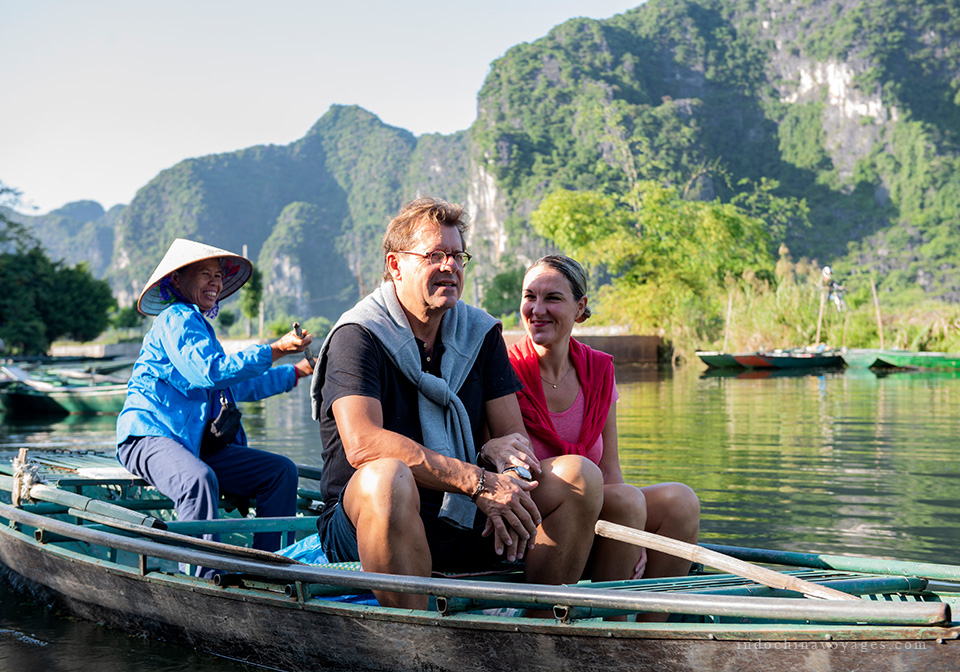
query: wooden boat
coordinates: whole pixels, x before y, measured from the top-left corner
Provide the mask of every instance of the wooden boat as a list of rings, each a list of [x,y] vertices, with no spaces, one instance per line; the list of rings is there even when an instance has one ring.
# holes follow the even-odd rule
[[[741,366],[733,354],[714,351],[696,351],[696,355],[710,368],[717,368],[721,369],[732,368],[740,368]]]
[[[624,671],[775,670],[949,670],[960,657],[960,625],[951,615],[960,603],[960,567],[720,547],[710,548],[751,561],[792,567],[783,574],[808,580],[820,590],[836,589],[862,599],[823,600],[765,586],[731,574],[699,570],[686,577],[555,586],[520,583],[516,569],[481,577],[416,577],[365,573],[349,565],[310,565],[233,543],[257,530],[313,533],[319,495],[301,487],[299,517],[262,520],[232,517],[197,523],[169,522],[171,503],[118,466],[113,456],[100,453],[43,452],[13,464],[0,457],[0,491],[8,494],[11,504],[0,503],[0,565],[16,586],[75,615],[127,631],[178,643],[275,669],[426,670]],[[421,611],[382,607],[364,597],[372,588],[431,595],[431,609]],[[177,573],[176,562],[218,567],[226,572],[212,582]],[[609,621],[601,617],[666,612],[668,622]],[[552,611],[554,618],[523,618],[508,611],[533,607]],[[221,544],[185,536],[217,531],[225,536]],[[318,478],[319,470],[301,465],[301,478]]]
[[[893,367],[926,369],[943,370],[960,370],[960,353],[919,352],[911,351],[886,350],[877,355],[877,359],[885,365]]]
[[[125,382],[109,376],[76,372],[70,374],[35,376],[13,366],[2,366],[3,372],[7,374],[10,383],[0,386],[0,401],[5,411],[21,415],[66,414],[115,414],[120,412],[126,398],[127,387]]]
[[[769,366],[776,368],[799,369],[807,369],[820,368],[824,369],[839,368],[843,366],[843,358],[833,350],[819,351],[810,351],[803,349],[792,349],[790,350],[778,350],[762,353],[762,358],[767,361]]]
[[[843,348],[840,353],[846,367],[857,369],[865,369],[886,366],[879,357],[881,353],[888,352],[888,350],[874,349],[853,349]]]
[[[763,351],[739,353],[727,353],[700,351],[696,353],[707,366],[713,368],[733,368],[737,367],[763,369],[771,368],[776,369],[806,369],[821,368],[826,369],[843,367],[843,358],[836,351],[815,351],[799,348],[797,349],[780,349],[772,351]]]
[[[713,351],[696,351],[696,355],[710,368],[731,369],[749,367],[757,367],[764,368],[769,366],[768,362],[762,358],[761,353],[755,352],[728,353]]]

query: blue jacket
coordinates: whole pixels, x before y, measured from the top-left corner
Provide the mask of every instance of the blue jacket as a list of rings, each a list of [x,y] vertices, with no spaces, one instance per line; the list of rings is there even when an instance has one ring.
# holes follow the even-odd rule
[[[219,396],[211,394],[213,390],[225,390],[230,401],[254,401],[291,390],[296,382],[296,371],[291,365],[272,367],[272,352],[269,345],[253,345],[233,355],[226,355],[212,327],[195,305],[177,302],[163,309],[144,338],[140,354],[133,368],[125,403],[117,422],[118,446],[130,436],[156,436],[173,438],[198,456],[203,431],[215,412],[219,412]],[[246,438],[242,426],[234,443],[246,445]]]

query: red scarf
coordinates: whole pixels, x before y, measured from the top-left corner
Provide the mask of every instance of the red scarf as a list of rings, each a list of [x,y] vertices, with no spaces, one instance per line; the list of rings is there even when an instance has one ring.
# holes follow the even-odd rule
[[[614,387],[614,373],[613,358],[609,354],[594,350],[572,338],[569,345],[571,357],[585,397],[585,413],[578,443],[565,442],[558,436],[547,408],[537,355],[531,339],[527,336],[509,349],[509,359],[525,388],[517,394],[527,432],[547,444],[559,448],[557,454],[573,454],[584,455],[597,442],[608,416]]]

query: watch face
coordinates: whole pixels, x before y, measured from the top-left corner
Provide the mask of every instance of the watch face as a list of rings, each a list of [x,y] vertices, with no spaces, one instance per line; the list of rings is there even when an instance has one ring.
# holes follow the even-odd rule
[[[532,475],[530,471],[526,467],[518,466],[511,466],[504,471],[513,471],[521,478],[528,481],[532,480]]]

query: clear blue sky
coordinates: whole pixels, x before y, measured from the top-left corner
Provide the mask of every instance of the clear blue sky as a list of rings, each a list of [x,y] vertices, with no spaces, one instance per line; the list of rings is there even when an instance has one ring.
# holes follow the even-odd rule
[[[41,214],[75,200],[92,199],[106,207],[130,201],[138,190],[164,169],[184,159],[261,144],[287,144],[301,137],[332,104],[357,104],[379,116],[386,123],[420,133],[448,133],[467,128],[475,118],[477,95],[492,62],[517,43],[533,41],[572,17],[607,18],[638,5],[642,0],[347,0],[233,1],[218,0],[145,2],[136,0],[0,1],[0,183],[22,191],[22,210]],[[425,84],[434,91],[427,96],[417,92]]]

